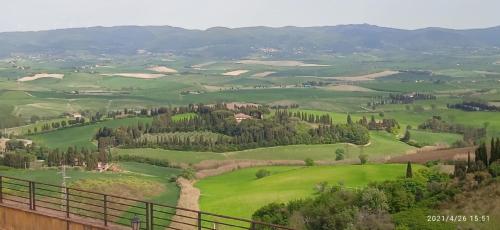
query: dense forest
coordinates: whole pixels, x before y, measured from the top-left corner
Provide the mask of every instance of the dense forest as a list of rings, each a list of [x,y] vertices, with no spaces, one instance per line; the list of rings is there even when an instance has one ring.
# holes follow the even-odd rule
[[[152,147],[159,147],[167,149],[223,152],[271,146],[299,144],[327,144],[345,142],[362,145],[369,142],[369,136],[368,129],[364,126],[351,121],[346,124],[333,124],[332,119],[327,115],[319,116],[303,113],[293,113],[286,110],[277,110],[271,115],[268,107],[256,106],[243,106],[231,110],[222,104],[211,106],[200,105],[184,111],[193,112],[196,116],[190,116],[177,120],[173,119],[174,113],[167,112],[154,116],[152,124],[141,124],[113,129],[105,127],[99,130],[95,136],[101,148],[105,146],[121,146],[127,148]],[[208,132],[216,134],[216,138],[201,135],[193,136],[163,135],[164,134],[197,132]],[[295,127],[300,120],[318,124],[311,127],[305,132],[299,130]],[[150,138],[141,138],[146,134]],[[238,116],[244,117],[239,120]]]

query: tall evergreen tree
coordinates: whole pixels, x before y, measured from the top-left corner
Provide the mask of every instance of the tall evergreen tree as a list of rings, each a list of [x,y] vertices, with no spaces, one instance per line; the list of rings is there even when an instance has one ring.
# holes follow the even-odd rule
[[[409,160],[407,164],[406,174],[406,178],[412,178],[413,176],[411,163]]]
[[[481,161],[486,167],[488,165],[489,161],[488,162],[487,149],[486,144],[484,142],[476,149],[475,154],[475,161],[477,162]]]
[[[347,124],[351,125],[353,122],[351,117],[350,114],[348,114],[347,119]]]
[[[470,172],[471,170],[471,157],[470,152],[468,152],[467,165],[467,172]]]
[[[500,138],[497,138],[496,141],[492,138],[491,142],[490,159],[490,164],[496,161],[500,160]]]
[[[498,152],[497,149],[496,143],[494,138],[491,139],[490,150],[490,160],[489,164],[490,164],[497,160],[498,159],[497,152]]]

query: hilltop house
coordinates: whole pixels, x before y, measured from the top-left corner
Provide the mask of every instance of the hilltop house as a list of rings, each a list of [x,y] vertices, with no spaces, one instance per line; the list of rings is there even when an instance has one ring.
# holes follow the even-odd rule
[[[250,119],[254,118],[252,116],[241,113],[237,113],[239,114],[235,114],[234,116],[237,122],[238,123],[239,123],[244,120]]]
[[[79,113],[71,113],[71,116],[75,119],[81,119],[82,117],[83,116]]]

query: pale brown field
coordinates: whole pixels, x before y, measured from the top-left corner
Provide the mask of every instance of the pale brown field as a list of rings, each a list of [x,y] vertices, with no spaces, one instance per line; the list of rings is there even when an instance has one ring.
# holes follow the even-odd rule
[[[394,163],[405,163],[409,161],[416,163],[425,163],[432,160],[440,160],[444,161],[451,160],[466,160],[469,152],[471,152],[471,158],[474,159],[474,154],[475,147],[465,147],[467,148],[446,149],[427,151],[423,151],[409,154],[400,156],[393,157],[387,162]]]
[[[28,76],[21,78],[16,81],[20,82],[24,82],[38,80],[36,79],[48,78],[63,79],[64,75],[65,74],[52,74],[42,73],[40,74],[36,74],[32,76]]]
[[[147,79],[154,79],[166,76],[163,74],[159,74],[141,73],[116,73],[114,74],[101,74],[101,76],[115,76],[132,78]]]
[[[256,60],[241,60],[236,62],[238,64],[259,65],[263,65],[279,67],[326,67],[331,65],[310,64],[301,62],[301,61],[286,60],[282,61],[276,61]]]
[[[374,80],[378,78],[394,75],[399,73],[399,71],[395,71],[387,70],[385,71],[374,73],[363,75],[356,76],[352,76],[332,77],[328,77],[328,79],[332,79],[344,81],[367,81]]]
[[[174,69],[163,66],[154,66],[149,68],[148,69],[148,70],[155,71],[155,72],[171,74],[173,73],[177,73],[178,71]]]
[[[232,71],[228,72],[222,74],[225,76],[238,76],[246,73],[250,71],[248,70],[233,70],[235,71]]]

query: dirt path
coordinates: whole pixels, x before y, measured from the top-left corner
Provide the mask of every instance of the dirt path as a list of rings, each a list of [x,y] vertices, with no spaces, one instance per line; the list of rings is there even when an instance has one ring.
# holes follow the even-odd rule
[[[177,206],[179,208],[194,210],[199,210],[199,204],[200,190],[193,186],[196,181],[190,181],[179,176],[177,183],[181,190],[180,195]],[[181,223],[187,223],[193,225],[197,225],[197,220],[192,218],[197,218],[197,213],[191,211],[187,211],[179,209],[177,209],[176,214],[172,219],[169,229],[177,229],[196,230],[196,227],[187,225]]]

